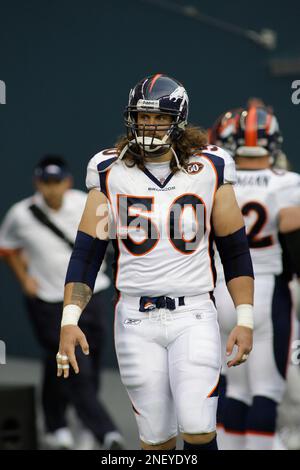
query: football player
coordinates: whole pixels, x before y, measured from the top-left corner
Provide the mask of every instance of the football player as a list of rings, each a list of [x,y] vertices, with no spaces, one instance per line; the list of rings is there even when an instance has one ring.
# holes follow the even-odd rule
[[[287,269],[283,273],[282,252],[279,238],[282,237],[286,250],[284,260],[289,257],[295,265],[295,273],[299,268],[300,214],[299,203],[300,175],[273,168],[273,156],[279,153],[282,140],[277,120],[271,109],[259,103],[251,103],[248,108],[228,111],[219,118],[211,130],[211,142],[221,145],[234,155],[237,169],[237,183],[235,187],[235,193],[244,218],[255,273],[254,320],[254,347],[250,358],[242,368],[226,370],[227,384],[226,400],[222,405],[222,420],[225,432],[222,436],[223,448],[228,449],[272,449],[275,431],[277,406],[283,396],[290,347],[292,302],[288,284]],[[227,292],[222,269],[219,269],[217,286],[215,292],[223,343],[225,346],[225,336],[235,321],[235,313],[233,304]]]
[[[89,194],[66,277],[65,296],[59,351],[57,356],[58,376],[69,377],[69,364],[78,372],[74,348],[78,342],[87,354],[88,344],[77,323],[93,291],[94,279],[102,261],[109,239],[113,240],[116,252],[116,266],[115,283],[119,295],[115,313],[115,343],[121,377],[130,398],[138,426],[142,449],[175,449],[178,431],[182,435],[185,449],[191,452],[198,450],[216,450],[216,414],[219,377],[221,365],[219,329],[213,298],[215,275],[213,256],[213,240],[223,256],[227,285],[236,308],[237,321],[229,335],[228,346],[229,351],[237,344],[237,352],[229,363],[229,367],[245,363],[252,347],[253,270],[242,215],[236,201],[232,185],[235,181],[235,165],[228,153],[218,147],[206,145],[206,135],[198,129],[188,125],[188,95],[180,82],[163,74],[157,74],[141,80],[131,91],[125,113],[126,137],[120,139],[115,148],[99,152],[89,161],[86,181]]]

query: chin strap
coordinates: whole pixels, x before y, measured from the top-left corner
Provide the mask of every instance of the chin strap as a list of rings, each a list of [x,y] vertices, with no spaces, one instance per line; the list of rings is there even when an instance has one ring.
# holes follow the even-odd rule
[[[180,163],[177,155],[174,149],[173,148],[172,146],[171,149],[171,150],[175,158],[177,168],[187,174],[189,173],[182,167]]]
[[[129,144],[126,144],[126,145],[122,150],[118,158],[118,160],[122,160],[124,156],[129,148]]]

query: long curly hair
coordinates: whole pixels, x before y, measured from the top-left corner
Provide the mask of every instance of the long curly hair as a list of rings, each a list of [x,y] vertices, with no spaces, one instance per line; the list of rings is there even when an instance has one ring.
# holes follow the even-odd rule
[[[208,144],[208,137],[206,131],[199,127],[188,125],[179,139],[174,143],[173,147],[178,157],[179,162],[182,167],[186,169],[190,157],[196,149],[199,149]],[[139,169],[143,170],[145,167],[144,159],[142,155],[136,156],[127,151],[123,159],[128,167],[132,167],[136,165]],[[128,143],[128,140],[126,136],[121,136],[115,144],[119,155]],[[174,155],[173,154],[170,164],[170,168],[173,173],[179,172]],[[132,148],[137,153],[139,152],[139,148]]]

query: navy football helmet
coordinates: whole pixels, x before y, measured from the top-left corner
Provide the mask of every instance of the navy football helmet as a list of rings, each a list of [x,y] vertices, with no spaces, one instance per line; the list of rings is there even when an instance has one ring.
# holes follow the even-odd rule
[[[277,119],[270,108],[263,105],[251,105],[245,109],[240,108],[228,111],[219,117],[211,129],[210,138],[211,142],[224,148],[234,156],[256,157],[268,155],[273,156],[280,150],[283,139],[279,127]]]
[[[127,129],[128,149],[132,154],[137,155],[159,156],[169,151],[172,145],[182,134],[187,124],[188,114],[188,96],[185,89],[180,82],[172,78],[162,74],[157,74],[152,76],[144,78],[130,91],[128,104],[125,110],[125,124]],[[138,125],[137,120],[137,112],[171,115],[172,121],[170,125],[162,124],[149,125],[149,124]],[[163,138],[159,138],[155,135],[160,130],[167,130]]]
[[[237,109],[229,110],[221,115],[215,122],[209,132],[209,142],[225,149],[233,156],[234,156],[236,152],[237,144],[236,140],[237,134],[238,123],[240,116],[241,111],[242,113],[242,107]]]

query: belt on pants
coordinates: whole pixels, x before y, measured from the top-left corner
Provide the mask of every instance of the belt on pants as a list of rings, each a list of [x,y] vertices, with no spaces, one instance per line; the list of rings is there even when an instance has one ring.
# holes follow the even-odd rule
[[[155,297],[149,297],[143,296],[145,297],[140,297],[139,307],[139,311],[142,312],[147,312],[156,309],[165,308],[169,310],[175,310],[176,308],[176,299],[174,298],[167,297],[163,296]],[[178,306],[182,306],[185,305],[184,298],[184,296],[178,298]]]
[[[174,297],[169,295],[165,296],[154,296],[156,297],[147,296],[137,297],[120,292],[120,300],[142,312],[147,312],[151,311],[155,309],[162,309],[164,308],[171,311],[183,306],[190,307],[196,307],[204,301],[211,300],[214,302],[214,298],[212,292],[198,294],[198,295]]]

